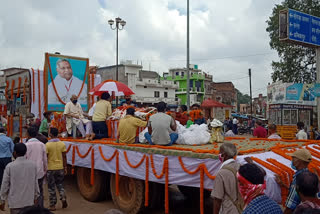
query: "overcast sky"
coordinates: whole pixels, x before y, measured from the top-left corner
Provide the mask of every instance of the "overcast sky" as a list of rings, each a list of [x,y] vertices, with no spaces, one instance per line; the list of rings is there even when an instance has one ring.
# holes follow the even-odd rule
[[[142,63],[145,69],[151,69],[161,74],[170,68],[186,66],[186,0],[63,0],[0,0],[0,68],[16,67],[35,68],[43,68],[45,52],[53,53],[57,51],[62,54],[90,58],[90,65],[106,66],[115,64],[115,32],[110,29],[106,21],[119,16],[127,22],[125,29],[119,32],[119,59]],[[266,21],[271,14],[273,6],[282,0],[190,0],[190,26],[191,30],[190,47],[190,58],[192,64],[197,64],[200,69],[213,75],[214,81],[232,81],[237,88],[244,93],[249,93],[248,68],[252,68],[253,94],[266,93],[266,86],[271,80],[271,60],[277,60],[277,53],[269,48],[269,37],[266,31]]]

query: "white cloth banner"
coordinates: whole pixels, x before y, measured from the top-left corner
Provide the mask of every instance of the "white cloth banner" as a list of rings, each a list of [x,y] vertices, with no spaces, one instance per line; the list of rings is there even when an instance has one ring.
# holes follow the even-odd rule
[[[30,99],[31,103],[31,113],[33,113],[34,114],[36,118],[43,119],[43,114],[45,110],[45,104],[44,85],[44,81],[43,74],[44,74],[43,70],[35,69],[31,69],[29,70],[30,74],[31,90],[31,95]],[[39,107],[39,103],[40,101],[40,107],[41,113],[40,115]],[[38,81],[39,79],[40,77],[40,81]],[[39,95],[40,92],[40,97]],[[33,90],[34,88],[34,92]],[[34,93],[34,97],[33,95]]]
[[[135,165],[140,162],[144,155],[148,155],[150,159],[150,155],[145,153],[118,149],[106,145],[79,143],[69,142],[65,142],[67,148],[70,144],[77,145],[81,154],[85,154],[92,145],[94,149],[95,169],[115,173],[116,171],[116,158],[109,162],[103,160],[99,151],[99,147],[101,147],[104,157],[109,158],[112,156],[115,150],[119,150],[119,174],[125,176],[143,180],[145,179],[145,161],[137,168],[131,168],[127,163],[124,156],[124,151],[127,152],[128,159],[131,164]],[[182,168],[177,156],[167,156],[169,164],[169,183],[172,184],[197,187],[200,187],[200,174],[199,172],[193,175],[187,174]],[[190,171],[197,169],[200,164],[204,163],[211,175],[216,175],[222,163],[217,159],[198,159],[186,157],[181,157],[186,168]],[[275,181],[275,173],[262,166],[267,173],[266,178],[267,187],[265,194],[280,204],[281,201],[281,191],[279,186]],[[283,157],[272,152],[265,152],[265,153],[237,156],[237,162],[241,164],[246,164],[244,157],[256,157],[264,161],[269,158],[273,158],[290,168],[291,162]],[[91,168],[91,154],[84,158],[80,158],[76,152],[75,159],[75,165],[77,166]],[[163,155],[154,154],[153,157],[156,173],[159,175],[162,171],[165,156]],[[165,176],[161,179],[156,178],[153,173],[150,160],[149,162],[149,180],[158,183],[165,183]],[[204,188],[209,189],[213,188],[214,181],[209,178],[205,174],[204,179]],[[67,155],[68,164],[72,164],[72,150],[71,148]],[[310,145],[311,149],[314,145]]]

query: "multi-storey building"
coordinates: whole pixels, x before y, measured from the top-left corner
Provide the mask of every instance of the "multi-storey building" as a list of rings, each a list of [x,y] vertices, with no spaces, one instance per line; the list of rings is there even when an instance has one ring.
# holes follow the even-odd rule
[[[169,104],[177,105],[179,101],[175,96],[175,91],[179,89],[178,83],[171,80],[166,80],[160,77],[158,73],[154,71],[150,71],[142,70],[144,68],[140,65],[132,64],[132,61],[127,61],[118,65],[118,80],[126,85],[135,93],[132,97],[138,104],[145,105],[154,104],[163,101]],[[101,74],[102,81],[109,79],[116,79],[116,66],[111,66],[101,67],[97,69],[97,74]]]

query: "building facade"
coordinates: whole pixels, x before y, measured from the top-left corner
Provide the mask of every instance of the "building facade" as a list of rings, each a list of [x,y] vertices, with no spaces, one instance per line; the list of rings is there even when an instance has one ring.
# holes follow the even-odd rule
[[[237,91],[232,82],[213,82],[212,85],[212,89],[213,87],[215,91],[214,92],[215,100],[224,104],[233,106],[233,110],[236,110],[237,106]]]
[[[173,81],[179,85],[179,88],[176,90],[175,95],[178,101],[180,101],[180,104],[186,105],[187,103],[187,70],[184,68],[176,68],[172,69],[169,69],[169,73],[164,73],[162,80],[169,80]],[[205,75],[198,69],[190,69],[190,105],[196,104],[200,104],[204,100],[205,90]]]
[[[118,76],[119,82],[126,84],[135,94],[131,97],[140,105],[152,105],[161,101],[165,102],[171,105],[176,105],[180,102],[175,96],[175,91],[179,88],[178,84],[171,80],[162,79],[158,73],[154,71],[150,71],[142,70],[143,66],[134,64],[130,61],[122,62],[118,67]],[[109,79],[116,79],[116,66],[108,66],[106,67],[101,67],[97,69],[97,74],[101,74],[102,81]]]

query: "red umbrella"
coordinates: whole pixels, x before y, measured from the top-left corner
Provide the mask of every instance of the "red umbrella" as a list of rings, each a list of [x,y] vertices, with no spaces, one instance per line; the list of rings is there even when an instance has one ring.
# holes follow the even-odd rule
[[[126,85],[120,82],[113,80],[105,80],[105,81],[101,83],[92,89],[90,90],[89,94],[94,95],[100,95],[105,92],[109,92],[110,96],[111,95],[113,91],[115,94],[115,96],[122,96],[131,95],[135,93]]]

